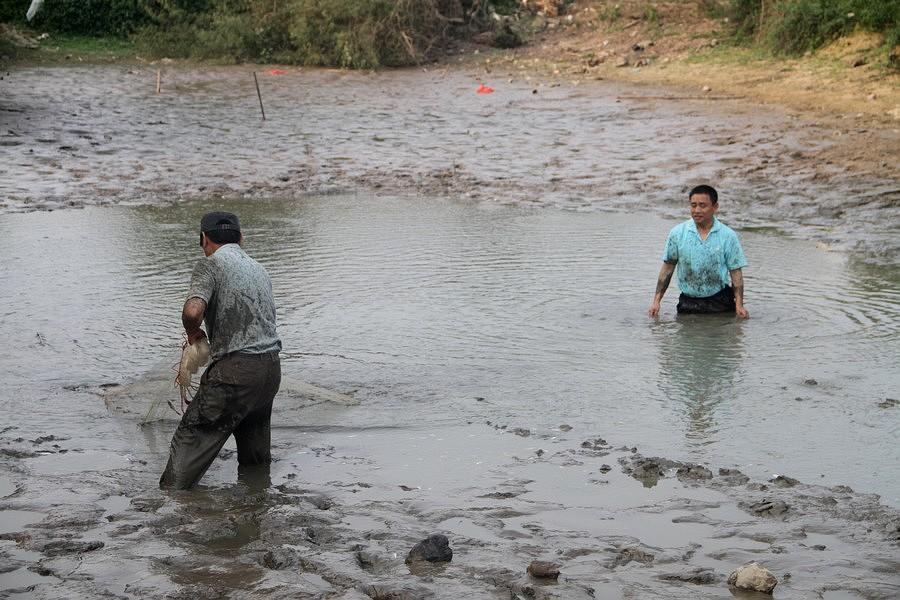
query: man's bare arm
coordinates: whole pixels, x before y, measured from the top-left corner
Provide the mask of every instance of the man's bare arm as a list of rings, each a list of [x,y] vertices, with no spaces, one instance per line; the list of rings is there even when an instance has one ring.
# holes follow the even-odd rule
[[[670,283],[677,264],[664,262],[659,273],[656,289],[652,303],[648,313],[651,316],[658,316],[661,301]]]
[[[730,271],[732,286],[734,291],[736,314],[742,318],[749,318],[749,313],[744,306],[744,282],[741,268]]]
[[[191,345],[198,339],[205,337],[205,332],[200,328],[202,324],[206,307],[206,303],[203,299],[196,297],[192,297],[185,302],[182,313],[182,322],[185,330],[188,336],[188,341]]]

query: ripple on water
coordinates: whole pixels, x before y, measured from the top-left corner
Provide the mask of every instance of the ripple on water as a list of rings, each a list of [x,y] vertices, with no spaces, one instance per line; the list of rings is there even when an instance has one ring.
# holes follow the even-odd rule
[[[900,481],[878,475],[891,469],[858,469],[874,460],[867,447],[896,448],[892,427],[871,408],[896,388],[895,362],[900,324],[900,276],[895,269],[861,264],[804,242],[760,232],[741,233],[750,264],[746,272],[749,319],[674,317],[675,289],[670,290],[658,322],[645,317],[667,230],[681,219],[662,220],[639,215],[484,207],[443,200],[333,195],[286,202],[276,200],[220,202],[242,215],[247,250],[270,270],[279,306],[279,327],[285,343],[285,370],[317,385],[353,394],[370,411],[350,411],[341,418],[371,423],[440,423],[462,415],[545,432],[567,421],[655,454],[690,454],[693,458],[817,478],[827,463],[831,480],[897,497]],[[8,284],[0,288],[9,344],[25,350],[0,358],[0,367],[23,385],[104,382],[115,372],[120,382],[139,379],[175,348],[180,334],[179,314],[193,263],[197,260],[196,219],[210,204],[202,203],[5,216],[0,222],[0,274]],[[115,468],[115,463],[79,464],[76,456],[66,469]],[[880,459],[886,468],[899,456],[888,450]],[[47,345],[35,344],[35,327],[36,323]],[[867,442],[833,445],[835,438]]]

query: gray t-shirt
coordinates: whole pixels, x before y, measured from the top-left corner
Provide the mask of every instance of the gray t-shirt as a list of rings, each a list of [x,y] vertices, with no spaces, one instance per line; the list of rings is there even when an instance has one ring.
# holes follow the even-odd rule
[[[188,298],[198,297],[204,300],[207,305],[204,317],[211,348],[211,360],[217,360],[228,354],[235,352],[258,354],[281,350],[281,342],[277,334],[275,308],[270,278],[264,268],[243,251],[239,244],[227,244],[222,246],[212,255],[199,260],[194,266]]]

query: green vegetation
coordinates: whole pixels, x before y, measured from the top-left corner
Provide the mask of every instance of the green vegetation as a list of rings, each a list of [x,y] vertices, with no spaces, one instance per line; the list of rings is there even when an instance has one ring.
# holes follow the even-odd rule
[[[359,68],[412,65],[436,58],[453,42],[483,31],[492,31],[491,43],[498,47],[515,47],[528,37],[533,20],[522,19],[522,0],[48,0],[29,27],[36,32],[50,32],[53,45],[69,39],[86,54],[98,54],[82,36],[93,36],[109,40],[130,40],[140,54],[151,57],[188,58],[226,62],[266,62]],[[800,55],[858,29],[883,34],[885,61],[900,69],[900,0],[682,0],[695,3],[710,16],[727,19],[736,43],[781,55]],[[22,27],[29,0],[1,0],[0,21]],[[620,22],[626,9],[613,0],[597,3],[597,18],[608,23]],[[646,0],[641,8],[643,20],[659,33],[665,11],[656,3]],[[0,55],[18,56],[25,52],[0,38]]]
[[[451,39],[454,22],[462,23],[463,8],[459,0],[227,0],[204,6],[202,0],[144,0],[151,23],[139,29],[134,35],[139,47],[152,56],[210,59],[237,62],[254,61],[365,68],[414,64],[430,58]]]
[[[495,15],[509,15],[521,9],[518,0],[48,0],[29,27],[48,32],[56,39],[59,34],[115,37],[133,40],[141,54],[153,57],[191,58],[230,62],[254,61],[359,68],[411,65],[435,58],[455,39],[466,37],[478,31],[496,30],[495,44],[508,47],[522,43],[507,21],[498,22]],[[29,0],[8,0],[0,5],[0,21],[23,26]]]
[[[598,11],[598,19],[612,23],[618,21],[622,16],[622,11],[619,4],[606,4]]]
[[[900,43],[900,0],[729,0],[724,11],[733,25],[735,35],[739,41],[761,44],[777,54],[796,55],[818,48],[839,37],[860,29],[884,34],[884,50],[887,55]],[[706,0],[707,7],[714,11],[718,10]]]

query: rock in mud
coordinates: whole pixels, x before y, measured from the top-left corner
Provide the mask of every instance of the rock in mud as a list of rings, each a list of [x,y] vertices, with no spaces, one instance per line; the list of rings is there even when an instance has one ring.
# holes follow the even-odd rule
[[[794,486],[800,483],[799,481],[793,478],[781,475],[777,475],[769,481],[776,487],[781,488],[789,488]]]
[[[623,466],[623,472],[630,475],[634,478],[641,481],[646,485],[655,485],[658,480],[665,477],[665,472],[674,468],[680,468],[684,466],[682,463],[659,457],[644,457],[639,454],[635,454],[631,456],[620,458],[619,461]]]
[[[735,588],[754,591],[771,594],[778,582],[775,576],[769,571],[757,563],[752,562],[734,571],[728,578],[728,584]]]
[[[608,450],[612,447],[602,438],[597,438],[592,440],[587,440],[581,443],[581,447],[585,449],[594,450]]]
[[[72,554],[81,554],[93,551],[103,547],[104,543],[100,541],[94,541],[60,540],[54,540],[42,545],[40,551],[47,556],[51,557]]]
[[[439,534],[433,534],[426,539],[421,541],[412,548],[406,558],[406,564],[416,561],[441,562],[447,562],[452,560],[453,552],[449,545],[449,540],[445,535]]]
[[[699,568],[695,569],[679,572],[661,574],[656,577],[665,581],[678,581],[700,585],[706,585],[715,583],[718,578],[715,572],[709,569]]]
[[[682,480],[704,480],[713,478],[712,472],[707,468],[701,465],[687,463],[678,468],[676,472],[677,477]]]
[[[612,568],[625,565],[631,562],[639,562],[643,564],[649,564],[653,562],[656,557],[652,554],[644,551],[638,548],[631,547],[621,549],[611,563]]]
[[[557,579],[560,574],[560,565],[558,564],[546,561],[532,561],[530,565],[527,568],[527,573],[533,577],[540,578]]]
[[[724,483],[728,485],[742,485],[748,483],[750,478],[737,469],[721,468],[718,471],[719,476],[722,478]]]
[[[789,506],[785,502],[778,500],[764,500],[747,506],[744,502],[740,504],[751,513],[758,516],[781,516],[788,512]]]

